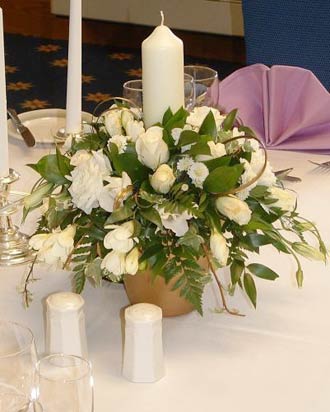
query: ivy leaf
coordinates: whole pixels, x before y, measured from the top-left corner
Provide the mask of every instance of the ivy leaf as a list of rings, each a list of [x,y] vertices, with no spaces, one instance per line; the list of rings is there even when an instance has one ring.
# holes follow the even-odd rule
[[[235,187],[244,169],[244,166],[240,164],[233,166],[222,166],[215,169],[210,173],[204,182],[204,189],[210,193],[218,194],[227,192]]]
[[[206,117],[205,118],[199,130],[199,134],[202,135],[206,135],[216,138],[217,134],[217,129],[215,119],[213,114],[211,110],[210,111]]]
[[[261,264],[254,263],[248,265],[247,268],[252,274],[260,278],[268,280],[274,280],[278,278],[279,276],[272,270],[266,266]]]
[[[80,294],[83,290],[85,285],[86,278],[84,272],[85,271],[79,270],[74,276],[74,287],[75,293],[76,293]]]
[[[243,285],[244,283],[244,289],[251,302],[256,309],[256,305],[257,293],[255,283],[252,277],[249,273],[245,273],[244,276]]]
[[[224,131],[227,131],[232,129],[235,121],[238,109],[234,109],[228,114],[222,124],[222,127]]]

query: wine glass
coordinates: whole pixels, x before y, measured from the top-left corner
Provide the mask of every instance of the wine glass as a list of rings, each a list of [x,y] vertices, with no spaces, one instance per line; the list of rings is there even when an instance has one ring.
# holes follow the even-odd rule
[[[37,363],[36,372],[37,398],[41,405],[44,412],[57,412],[61,411],[70,412],[93,412],[94,408],[93,403],[93,380],[91,372],[91,364],[86,360],[77,356],[61,354],[53,354],[43,358]]]
[[[185,74],[188,74],[193,77],[194,81],[195,89],[195,106],[209,105],[209,103],[207,100],[207,89],[212,86],[213,83],[218,80],[218,75],[217,71],[209,67],[204,66],[192,65],[185,65],[184,70]]]
[[[37,360],[37,356],[33,334],[30,329],[14,322],[0,321],[0,411],[12,412],[16,412],[20,410],[24,410],[28,407],[34,388],[34,370]]]
[[[142,110],[143,104],[143,96],[142,79],[138,79],[134,80],[129,80],[123,84],[123,97],[133,102],[137,106]],[[195,92],[194,81],[193,77],[189,74],[184,74],[184,83],[185,105],[186,109],[189,110],[194,106]]]

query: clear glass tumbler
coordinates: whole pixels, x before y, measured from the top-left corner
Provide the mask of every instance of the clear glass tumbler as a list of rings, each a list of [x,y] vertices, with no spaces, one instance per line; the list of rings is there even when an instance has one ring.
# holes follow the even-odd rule
[[[93,412],[94,408],[93,401],[93,381],[90,363],[86,360],[76,356],[60,354],[54,354],[43,358],[37,363],[36,370],[37,398],[41,405],[44,412]]]
[[[131,101],[142,110],[143,102],[143,98],[142,79],[137,79],[135,80],[129,80],[123,84],[123,97]],[[194,105],[195,95],[194,78],[189,74],[185,74],[184,77],[185,106],[189,111]]]
[[[28,406],[34,390],[34,377],[35,365],[37,361],[37,356],[33,334],[30,329],[16,323],[4,321],[0,321],[0,411],[13,412],[17,412],[20,410],[25,410]]]
[[[204,66],[192,65],[185,65],[184,70],[185,74],[188,74],[193,77],[195,89],[195,106],[199,106],[208,105],[209,103],[207,100],[207,89],[212,86],[213,83],[218,80],[218,75],[217,71],[209,67]]]

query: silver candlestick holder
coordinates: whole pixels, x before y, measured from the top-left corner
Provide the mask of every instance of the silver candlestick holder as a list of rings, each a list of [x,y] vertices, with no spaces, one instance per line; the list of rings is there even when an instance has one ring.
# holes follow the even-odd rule
[[[33,260],[34,256],[34,252],[29,245],[28,236],[20,232],[19,230],[12,222],[11,216],[17,212],[19,203],[20,205],[22,200],[10,202],[10,195],[18,192],[12,192],[10,189],[10,185],[17,181],[20,176],[17,172],[12,169],[9,170],[9,175],[5,177],[0,177],[0,266],[9,266],[23,264],[27,263]]]

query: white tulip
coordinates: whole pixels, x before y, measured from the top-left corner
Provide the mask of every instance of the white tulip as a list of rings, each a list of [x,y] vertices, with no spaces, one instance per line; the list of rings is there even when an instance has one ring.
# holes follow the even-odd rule
[[[125,264],[125,269],[126,273],[130,275],[134,275],[137,273],[139,266],[139,252],[137,247],[135,247],[127,254]]]
[[[129,186],[132,184],[130,177],[128,176],[126,172],[122,172],[122,177],[115,177],[111,176],[104,179],[110,183],[103,187],[98,198],[100,207],[109,212],[113,212],[114,208],[114,204],[118,195]],[[120,207],[129,194],[128,192],[125,196],[121,197],[119,205]]]
[[[145,133],[145,129],[142,121],[132,120],[131,120],[127,122],[125,128],[128,140],[131,140],[132,142],[136,142],[137,138],[142,134]]]
[[[104,245],[106,249],[111,249],[118,252],[124,253],[128,253],[134,246],[134,241],[132,238],[134,231],[134,225],[133,221],[128,221],[130,222],[126,222],[119,226],[115,226],[113,230],[106,234],[104,241]]]
[[[216,201],[216,206],[220,213],[227,217],[235,222],[240,225],[246,225],[250,221],[252,213],[247,203],[232,195],[228,196],[218,197]]]
[[[165,194],[169,192],[175,181],[175,177],[173,171],[169,165],[165,164],[161,164],[157,169],[154,174],[150,176],[150,181],[151,185],[155,191],[161,193]]]
[[[115,251],[111,251],[111,252],[107,254],[101,263],[101,269],[104,269],[116,276],[119,277],[125,273],[126,269],[125,264],[125,260],[126,254],[121,252]]]
[[[296,203],[296,196],[294,192],[287,190],[279,188],[279,187],[274,186],[270,188],[269,187],[270,197],[277,200],[269,206],[279,208],[284,211],[291,212],[295,209]]]
[[[114,109],[116,110],[110,110],[106,113],[104,117],[104,121],[105,127],[110,136],[121,135],[123,130],[122,129],[122,125],[121,118],[122,112],[119,108],[118,110]]]
[[[61,267],[66,261],[69,255],[72,251],[74,246],[74,238],[76,231],[76,227],[73,225],[68,225],[63,231],[59,228],[50,233],[46,234],[39,234],[32,236],[29,242],[33,249],[38,251],[37,256],[39,261],[55,267]]]
[[[217,231],[215,231],[211,234],[210,239],[210,248],[213,256],[217,261],[221,267],[223,267],[227,265],[227,263],[229,255],[229,249],[225,238],[222,234]]]
[[[140,162],[155,171],[159,165],[167,162],[169,158],[169,150],[167,145],[163,139],[163,128],[158,126],[154,126],[149,128],[146,132],[141,134],[138,138],[136,142],[136,149],[138,156]]]

